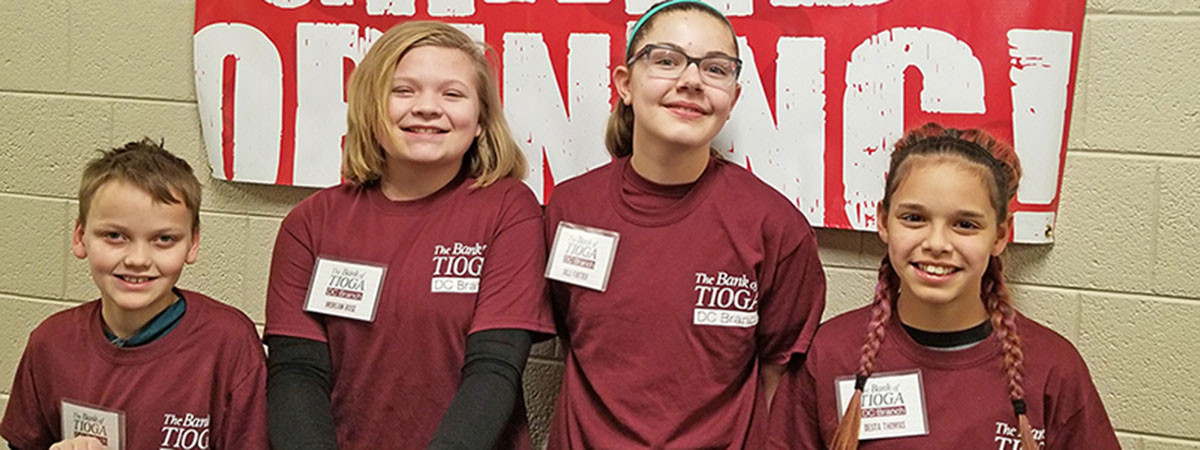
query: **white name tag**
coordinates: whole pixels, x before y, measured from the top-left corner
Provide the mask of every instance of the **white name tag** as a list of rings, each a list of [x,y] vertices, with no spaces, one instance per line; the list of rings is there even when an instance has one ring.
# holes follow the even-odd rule
[[[86,436],[96,438],[110,450],[124,450],[124,412],[106,409],[99,407],[65,399],[60,399],[61,417],[61,432],[63,440]]]
[[[928,423],[924,403],[922,377],[919,370],[874,374],[867,380],[862,397],[862,418],[859,439],[864,440],[890,438],[928,434]],[[838,411],[843,414],[854,392],[855,375],[836,378],[835,383],[838,401]]]
[[[382,266],[328,259],[319,257],[315,264],[304,309],[311,312],[370,322],[373,321],[382,285],[386,272],[386,267]]]
[[[546,278],[580,286],[603,292],[607,286],[620,234],[615,232],[573,224],[563,221],[558,224],[547,264]]]

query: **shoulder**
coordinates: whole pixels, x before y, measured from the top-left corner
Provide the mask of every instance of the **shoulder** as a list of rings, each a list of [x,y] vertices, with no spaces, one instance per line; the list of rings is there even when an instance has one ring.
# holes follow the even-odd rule
[[[1075,346],[1066,338],[1057,332],[1019,313],[1017,319],[1018,334],[1022,345],[1027,367],[1032,365],[1049,367],[1052,371],[1066,376],[1086,375],[1087,371],[1086,364]]]
[[[188,303],[187,304],[188,313],[197,313],[197,329],[203,330],[204,334],[212,339],[239,344],[251,343],[258,345],[259,341],[257,331],[251,319],[241,310],[200,293],[180,289]]]
[[[316,191],[295,205],[288,213],[285,221],[300,219],[321,211],[344,204],[346,200],[362,195],[368,188],[350,183],[343,183],[338,185],[325,188]]]
[[[582,174],[563,181],[555,185],[546,207],[560,206],[567,202],[573,202],[581,196],[593,196],[599,194],[609,182],[612,171],[616,165],[614,161],[588,171]]]
[[[814,338],[813,346],[820,344],[824,346],[849,346],[858,347],[862,345],[862,340],[865,335],[867,325],[871,317],[871,304],[853,310],[842,313],[820,324]]]
[[[66,335],[78,333],[87,328],[88,320],[96,316],[99,305],[98,299],[57,312],[44,319],[29,335],[29,345],[32,346],[37,343],[47,343],[60,340]]]
[[[481,201],[490,203],[501,202],[505,204],[524,204],[537,205],[537,200],[535,195],[528,185],[518,179],[505,177],[487,186],[478,188],[471,188],[470,184],[475,180],[468,180],[463,187],[466,191],[467,197],[475,201]]]
[[[732,207],[755,214],[761,214],[764,225],[764,232],[791,233],[802,239],[816,235],[805,215],[797,208],[795,204],[775,188],[765,182],[745,168],[731,161],[718,159],[716,166],[720,175],[716,181],[721,184],[715,190],[724,206]]]

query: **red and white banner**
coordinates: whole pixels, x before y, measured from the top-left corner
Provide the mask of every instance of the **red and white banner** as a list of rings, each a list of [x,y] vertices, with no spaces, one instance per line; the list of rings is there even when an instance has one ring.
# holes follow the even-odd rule
[[[1015,145],[1026,171],[1016,202],[1015,242],[1051,242],[1058,200],[1085,0],[709,0],[729,16],[740,37],[743,93],[717,143],[732,161],[742,164],[790,198],[815,226],[874,230],[875,206],[882,194],[890,146],[905,130],[928,121],[959,128],[982,128]],[[433,19],[453,23],[496,50],[507,117],[516,138],[532,164],[526,181],[542,199],[549,198],[554,184],[609,161],[603,146],[604,124],[616,96],[610,85],[611,68],[623,59],[627,26],[657,0],[197,0],[194,43],[196,86],[204,140],[215,177],[234,181],[325,187],[339,182],[340,148],[345,129],[345,83],[354,66],[381,32],[404,20]]]

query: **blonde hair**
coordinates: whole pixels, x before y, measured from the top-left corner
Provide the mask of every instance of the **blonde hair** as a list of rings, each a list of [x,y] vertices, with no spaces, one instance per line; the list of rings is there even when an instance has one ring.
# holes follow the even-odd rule
[[[139,141],[130,142],[121,147],[101,152],[100,156],[88,162],[82,175],[78,195],[79,205],[77,223],[85,227],[92,199],[102,186],[113,181],[126,182],[149,194],[155,201],[165,204],[183,203],[191,214],[193,232],[199,229],[199,213],[201,201],[201,186],[188,163],[163,148],[161,144],[147,137]]]
[[[461,51],[470,59],[475,69],[477,90],[480,106],[479,122],[482,130],[464,157],[468,175],[477,178],[472,187],[485,187],[504,177],[522,179],[526,171],[524,155],[513,139],[504,115],[495,76],[487,57],[486,44],[477,43],[464,33],[450,25],[433,21],[410,21],[391,28],[376,41],[353,72],[347,90],[347,132],[344,145],[342,177],[351,182],[362,185],[373,185],[379,182],[385,171],[385,156],[382,141],[400,146],[405,144],[391,130],[387,103],[396,66],[410,49],[427,46],[437,46]]]

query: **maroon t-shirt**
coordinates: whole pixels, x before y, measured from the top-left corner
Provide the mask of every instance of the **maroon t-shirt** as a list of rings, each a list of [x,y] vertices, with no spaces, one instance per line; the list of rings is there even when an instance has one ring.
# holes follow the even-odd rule
[[[331,398],[339,448],[425,448],[458,389],[468,334],[489,329],[521,329],[539,333],[553,333],[553,323],[544,288],[545,245],[540,209],[530,189],[518,181],[505,178],[486,188],[471,189],[472,178],[459,178],[429,197],[407,202],[391,202],[377,189],[345,184],[320,191],[297,205],[284,220],[275,245],[268,290],[266,335],[291,336],[329,343],[333,386]],[[303,309],[316,257],[387,266],[373,323],[307,312]],[[521,400],[497,448],[525,448],[529,445],[524,406]],[[447,276],[478,279],[478,292],[433,292],[433,279]]]
[[[758,376],[760,364],[784,365],[793,354],[805,352],[823,310],[825,283],[814,234],[803,215],[779,193],[736,164],[714,158],[698,181],[689,186],[659,186],[639,177],[624,158],[556,186],[547,209],[547,233],[552,239],[559,221],[619,232],[619,241],[606,292],[552,281],[556,311],[568,348],[564,379],[550,433],[550,448],[758,448],[764,443],[766,429],[765,398]]]
[[[1003,351],[995,333],[968,349],[945,351],[921,346],[906,333],[893,314],[877,356],[876,373],[919,369],[922,377],[929,435],[861,441],[859,449],[981,449],[1016,450],[1020,439],[1003,368]],[[1018,314],[1017,327],[1024,354],[1024,387],[1028,418],[1043,450],[1119,449],[1118,441],[1083,360],[1069,341],[1047,328]],[[831,440],[839,418],[834,379],[856,373],[871,308],[866,307],[843,314],[821,325],[802,368],[786,374],[772,405],[769,448],[824,449]]]
[[[103,333],[99,299],[50,316],[32,332],[15,377],[0,435],[21,450],[46,448],[62,439],[60,400],[124,412],[126,449],[268,449],[265,390],[266,373],[263,349],[252,322],[240,311],[198,293],[183,291],[187,310],[173,330],[155,341],[136,347],[123,348],[110,344]]]

